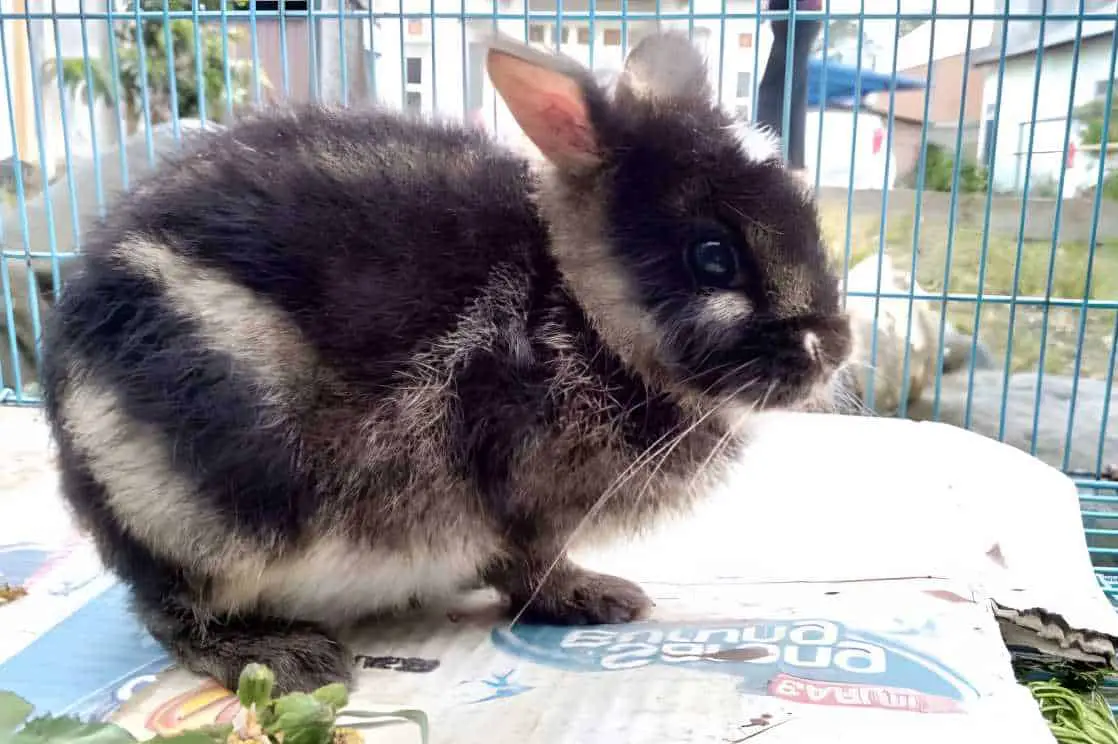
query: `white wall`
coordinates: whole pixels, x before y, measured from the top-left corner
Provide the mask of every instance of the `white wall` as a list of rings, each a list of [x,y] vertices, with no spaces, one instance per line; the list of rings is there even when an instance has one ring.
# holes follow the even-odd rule
[[[1103,36],[1083,41],[1081,46],[1075,90],[1071,89],[1073,48],[1069,46],[1046,50],[1042,59],[1040,84],[1034,94],[1036,56],[1024,56],[1006,60],[993,170],[994,188],[1001,190],[1019,190],[1023,185],[1026,166],[1030,161],[1027,151],[1033,104],[1038,97],[1035,131],[1032,150],[1030,184],[1058,181],[1064,161],[1062,152],[1069,104],[1077,108],[1093,99],[1099,82],[1116,77],[1110,66],[1112,36]],[[1091,159],[1078,152],[1065,178],[1064,196],[1072,196],[1080,189],[1094,184],[1096,171]],[[984,119],[992,118],[998,83],[997,64],[989,66],[984,88],[983,101]],[[985,152],[986,127],[984,123],[978,153]],[[1078,136],[1073,122],[1072,142],[1078,144]]]
[[[490,20],[467,20],[465,28],[467,54],[463,55],[463,27],[457,19],[425,19],[419,35],[412,35],[406,23],[401,48],[401,23],[391,19],[382,19],[373,34],[373,45],[380,57],[375,66],[377,97],[385,105],[402,108],[407,91],[420,93],[422,112],[456,119],[473,112],[465,111],[463,63],[467,64],[465,85],[471,85],[473,75],[480,75],[483,104],[481,112],[485,125],[499,137],[519,138],[519,132],[509,112],[479,68],[470,69],[469,44],[494,28]],[[757,23],[756,19],[730,19],[722,23],[716,20],[695,20],[694,40],[707,54],[711,85],[729,108],[744,108],[743,113],[751,113],[755,107],[753,96],[771,46],[771,34],[767,22]],[[620,19],[601,16],[595,19],[593,45],[579,43],[578,28],[590,29],[584,20],[562,22],[568,33],[565,42],[555,32],[555,15],[531,22],[531,26],[544,25],[544,45],[554,48],[557,41],[563,53],[597,70],[618,71],[623,63],[623,46],[605,44],[606,30],[621,30]],[[403,57],[422,58],[423,78],[421,85],[403,85]],[[496,26],[503,32],[522,39],[528,32],[523,19],[500,20]],[[628,22],[629,48],[635,40],[655,22],[637,18]],[[695,13],[721,13],[722,0],[695,0]],[[755,0],[731,0],[726,7],[732,13],[752,13],[756,6]],[[468,0],[466,13],[493,13],[491,0]],[[438,13],[462,13],[460,0],[435,0]],[[431,12],[427,0],[410,0],[405,12]],[[748,95],[739,99],[738,84],[740,72],[748,73]],[[397,12],[396,0],[377,0],[377,11]],[[687,31],[687,20],[664,20],[662,26]],[[501,13],[523,13],[523,6],[500,5]],[[572,2],[563,3],[567,12],[580,12]],[[742,48],[741,35],[749,37],[750,48]],[[677,10],[670,3],[664,2],[664,10]],[[555,6],[543,12],[553,14]]]

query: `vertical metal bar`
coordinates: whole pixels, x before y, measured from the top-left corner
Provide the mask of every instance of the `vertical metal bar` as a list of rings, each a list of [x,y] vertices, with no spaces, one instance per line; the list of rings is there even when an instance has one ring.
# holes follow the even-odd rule
[[[938,0],[932,0],[930,25],[929,29],[930,41],[924,93],[924,101],[920,148],[916,173],[916,189],[913,220],[913,233],[907,305],[905,344],[902,366],[902,386],[897,417],[906,419],[909,393],[909,377],[911,366],[911,346],[909,342],[912,332],[914,309],[914,299],[918,266],[923,201],[925,190],[930,105],[934,79],[935,46],[936,34],[936,16],[938,12]]]
[[[11,81],[11,71],[8,64],[7,29],[6,18],[0,14],[0,56],[4,61],[4,75],[5,97],[7,103],[9,128],[11,135],[17,200],[23,226],[23,241],[25,254],[30,255],[29,233],[26,222],[26,207],[20,151]],[[0,258],[0,277],[5,303],[5,313],[8,332],[9,350],[12,367],[13,392],[16,401],[21,401],[23,384],[14,316],[14,294],[11,287],[6,258]],[[3,227],[0,221],[0,238],[3,238]],[[37,311],[37,303],[32,303],[33,311]]]
[[[588,20],[588,64],[593,70],[596,44],[596,20],[597,16],[596,7],[596,0],[589,0],[591,11]]]
[[[1003,384],[998,439],[1004,442],[1007,417],[1007,404],[1009,388],[1009,379],[1012,367],[1013,335],[1019,289],[1031,173],[1032,160],[1031,153],[1026,159],[1022,201],[1010,303],[1006,354],[1003,375]],[[1033,102],[1030,117],[1028,146],[1026,152],[1030,153],[1034,150],[1036,122],[1039,103],[1040,82],[1043,64],[1048,1],[1042,0],[1043,15],[1040,20],[1035,67]]]
[[[288,58],[287,17],[286,0],[279,0],[277,5],[278,11],[278,18],[280,33],[281,72],[283,96],[286,101],[290,96],[290,80]]]
[[[127,191],[129,187],[129,176],[126,145],[128,136],[125,116],[131,113],[122,98],[119,62],[113,2],[109,1],[106,5],[106,17],[110,57],[111,77],[115,102],[114,106],[119,146],[118,153],[121,169],[121,187],[123,191]]]
[[[317,103],[321,101],[321,96],[319,82],[319,58],[320,50],[317,37],[317,24],[322,14],[317,7],[319,0],[307,0],[307,8],[306,12],[307,24],[308,50],[309,50],[308,59],[310,67],[309,78],[310,95],[311,101]]]
[[[229,34],[227,0],[220,0],[220,27],[222,50],[224,82],[225,86],[226,112],[227,121],[232,121],[234,114],[234,105],[233,82],[229,48]]]
[[[466,0],[460,0],[459,8],[460,14],[459,26],[460,30],[462,85],[462,107],[463,121],[468,123],[469,113],[469,95],[470,87],[469,52],[466,28],[467,24],[466,15]],[[369,0],[370,6],[374,0]]]
[[[872,328],[876,329],[871,338],[870,373],[867,378],[866,397],[865,404],[870,409],[874,409],[874,386],[875,376],[871,371],[876,370],[878,343],[878,336],[876,332],[880,315],[881,289],[884,260],[887,249],[886,237],[887,233],[890,164],[893,140],[895,116],[897,66],[900,34],[900,7],[898,3],[898,13],[895,28],[892,55],[891,75],[887,121],[887,135],[885,145],[885,163],[882,190],[881,217],[879,229],[877,271]],[[907,398],[907,378],[902,378],[902,401]],[[906,354],[910,343],[910,328],[906,331],[905,342]],[[914,272],[910,286],[916,281]]]
[[[829,3],[827,3],[822,30],[822,59],[820,84],[819,115],[819,121],[817,135],[814,187],[818,197],[821,185],[824,120],[827,107],[827,80],[830,37],[829,33],[830,25],[830,12]],[[844,291],[842,299],[843,308],[846,304],[846,296]],[[753,76],[756,78],[756,71]]]
[[[437,115],[438,109],[438,92],[437,87],[438,83],[436,55],[437,51],[436,34],[436,15],[435,0],[430,0],[431,4],[430,18],[431,24],[430,30],[431,42],[430,46],[431,50],[431,62],[429,71],[429,76],[431,80],[432,89],[431,113]]]
[[[499,138],[498,100],[499,96],[495,94],[493,97],[493,116],[492,120],[493,124],[493,135]],[[492,24],[492,30],[495,32],[499,30],[498,17],[499,9],[498,0],[491,0]],[[529,0],[524,0],[525,23],[527,28],[528,19],[530,7]],[[401,9],[403,6],[403,0],[401,0]]]
[[[794,64],[794,43],[796,32],[796,0],[790,0],[786,25],[787,33],[785,48],[785,58],[781,120],[782,122],[781,128],[782,132],[781,143],[782,153],[785,159],[789,157],[790,137],[790,121],[792,77]]]
[[[1052,240],[1046,275],[1045,302],[1041,310],[1042,317],[1040,343],[1037,370],[1037,383],[1034,401],[1034,411],[1030,441],[1030,454],[1037,456],[1037,434],[1039,427],[1047,347],[1049,320],[1055,275],[1055,268],[1062,216],[1063,194],[1067,171],[1067,153],[1070,147],[1076,87],[1077,87],[1085,5],[1084,0],[1080,0],[1073,47],[1069,94],[1066,116],[1065,132],[1063,142],[1060,174],[1058,178]],[[1090,249],[1093,257],[1094,245]]]
[[[1114,85],[1107,85],[1103,115],[1100,149],[1092,214],[1092,221],[1089,239],[1089,250],[1076,345],[1076,354],[1073,371],[1062,470],[1067,471],[1069,466],[1075,419],[1075,414],[1082,363],[1082,354],[1086,337],[1088,306],[1092,293],[1094,261],[1098,247],[1098,235],[1104,186],[1106,178],[1106,164],[1114,99]],[[1114,371],[1114,355],[1118,348],[1117,339],[1112,339],[1106,389],[1098,443],[1096,464],[1094,474],[1097,479],[1101,476],[1108,423],[1110,396]],[[1108,76],[1112,82],[1118,60],[1118,35],[1112,37]],[[1116,316],[1116,328],[1118,328],[1118,316]]]
[[[89,51],[89,47],[87,21],[85,17],[85,0],[79,0],[80,28],[83,57],[83,66],[87,95],[87,104],[92,150],[95,195],[97,202],[99,216],[103,217],[105,213],[105,205],[99,146],[99,140],[96,119],[96,107],[97,97],[93,77]]]
[[[724,96],[724,73],[725,59],[727,55],[726,44],[727,8],[727,0],[721,0],[720,38],[719,43],[718,76],[717,100],[720,106],[723,104]]]
[[[996,161],[996,150],[1000,128],[1001,107],[1003,94],[1006,63],[1005,55],[1000,53],[995,99],[995,108],[989,152],[990,158],[987,164],[987,182],[984,222],[979,267],[977,293],[970,357],[971,361],[968,371],[967,394],[964,413],[964,427],[969,429],[971,424],[975,368],[974,360],[976,356],[981,327],[983,302],[989,245],[990,227],[994,190],[994,176]],[[1000,49],[1004,50],[1008,42],[1009,16],[1008,3],[1004,8]],[[983,111],[983,126],[985,121],[985,111]]]
[[[56,73],[59,102],[60,123],[62,128],[64,156],[66,165],[66,176],[70,206],[70,214],[73,230],[73,244],[67,248],[67,253],[80,250],[81,230],[75,181],[73,171],[73,162],[70,138],[66,87],[64,82],[63,59],[60,27],[57,12],[56,0],[51,0],[53,17],[52,24],[55,45]],[[57,300],[61,285],[61,277],[59,255],[52,251],[51,257],[52,273],[52,294]]]
[[[52,268],[52,284],[56,287],[60,285],[60,275],[57,259],[58,249],[54,210],[48,180],[47,139],[43,114],[40,73],[42,62],[37,58],[32,29],[32,20],[25,6],[24,10],[31,84],[33,95],[34,122],[38,146],[37,151],[42,184],[41,194],[48,231],[48,242]],[[29,285],[34,285],[30,243],[27,244],[26,259],[29,270]],[[33,316],[34,333],[37,339],[40,335],[38,313]],[[28,232],[26,206],[22,208],[25,228]],[[33,290],[30,294],[32,305],[37,294]],[[18,161],[16,169],[20,168]]]
[[[369,60],[369,97],[372,102],[378,102],[377,65],[376,38],[379,25],[374,12],[375,0],[368,0],[369,48],[368,54]],[[466,47],[465,22],[462,26],[462,33],[463,51]],[[461,0],[462,13],[465,14],[465,0]]]
[[[260,105],[262,98],[262,83],[260,73],[260,62],[258,40],[257,13],[258,13],[256,0],[249,0],[249,23],[252,66],[252,80],[254,103]],[[370,13],[372,6],[372,0],[370,0]]]
[[[408,21],[405,18],[405,5],[404,0],[399,0],[399,8],[400,18],[399,31],[400,53],[401,91],[401,110],[407,111],[407,57],[405,35],[405,27]]]
[[[973,24],[974,0],[970,0],[972,17],[967,20],[966,43],[963,60],[963,74],[958,122],[955,140],[952,174],[952,188],[949,201],[948,230],[948,237],[945,255],[943,294],[940,304],[940,313],[935,371],[935,388],[933,402],[932,419],[938,421],[942,387],[942,372],[945,344],[945,337],[950,288],[950,277],[953,255],[958,205],[959,177],[963,157],[962,150],[962,137],[968,93],[971,51],[973,36]]]
[[[856,49],[857,63],[857,73],[855,77],[855,91],[852,109],[852,125],[851,134],[852,138],[850,168],[847,191],[847,211],[846,220],[842,286],[843,294],[847,293],[851,259],[853,201],[859,109],[862,92],[861,80],[863,47],[865,2],[861,0],[858,25],[859,32]],[[878,329],[874,327],[871,332],[876,335]]]
[[[146,44],[144,37],[144,21],[142,15],[142,0],[135,0],[134,12],[141,97],[147,158],[150,165],[154,165],[155,161],[152,133],[152,120],[150,96],[150,86],[147,71]]]
[[[761,4],[768,0],[754,0],[754,19],[755,25],[752,45],[754,58],[751,85],[752,89],[751,93],[750,118],[756,122],[759,91],[759,82],[762,72],[760,64],[761,13]],[[828,5],[828,16],[829,14],[829,3]]]
[[[345,13],[347,0],[338,0],[338,15],[337,19],[338,25],[339,42],[341,101],[343,106],[349,106],[349,91],[347,45],[347,27],[348,21]],[[434,26],[434,4],[435,0],[432,0],[432,23]],[[434,48],[434,30],[432,26],[432,45]]]
[[[176,141],[181,141],[180,121],[174,46],[172,30],[172,24],[169,14],[169,0],[163,0],[163,23],[165,50],[167,59],[170,95],[170,112],[174,137]]]
[[[621,46],[622,60],[626,56],[628,45],[628,0],[621,0]],[[562,0],[557,0],[557,3],[560,8],[562,7]]]
[[[13,370],[13,380],[10,386],[4,375],[4,367],[0,364],[0,403],[7,401],[9,394],[17,400],[20,398],[22,386],[18,343],[14,317],[14,294],[11,284],[7,258],[0,256],[0,295],[3,299],[4,305],[9,352],[9,356]]]
[[[197,84],[197,95],[199,118],[204,129],[207,122],[207,104],[205,78],[203,69],[204,49],[204,31],[199,14],[198,2],[192,2],[193,43],[195,51],[195,72]]]

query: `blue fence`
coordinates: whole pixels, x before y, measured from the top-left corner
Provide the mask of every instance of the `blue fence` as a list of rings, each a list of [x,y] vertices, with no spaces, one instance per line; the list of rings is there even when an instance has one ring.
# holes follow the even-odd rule
[[[810,65],[807,162],[851,307],[869,341],[858,394],[878,414],[945,420],[1009,442],[1074,475],[1082,488],[1086,526],[1101,577],[1118,576],[1118,491],[1109,464],[1118,462],[1118,435],[1109,424],[1118,334],[1118,212],[1118,178],[1109,171],[1116,54],[1114,2],[1048,1],[1043,13],[995,11],[1006,3],[929,0],[924,14],[898,13],[895,3],[832,3],[832,12],[768,11],[753,0],[588,0],[576,3],[516,0],[251,0],[1,0],[0,55],[4,62],[0,132],[0,289],[4,298],[0,340],[0,403],[35,405],[39,328],[87,230],[160,156],[192,131],[225,124],[252,107],[287,101],[389,106],[465,120],[515,144],[516,128],[485,80],[477,40],[495,28],[562,51],[605,73],[617,68],[634,40],[655,26],[685,28],[706,51],[722,102],[746,118],[756,114],[759,84],[772,51],[771,21],[791,21],[785,53],[791,57],[798,21],[824,21]],[[793,110],[786,94],[783,112],[786,132]]]

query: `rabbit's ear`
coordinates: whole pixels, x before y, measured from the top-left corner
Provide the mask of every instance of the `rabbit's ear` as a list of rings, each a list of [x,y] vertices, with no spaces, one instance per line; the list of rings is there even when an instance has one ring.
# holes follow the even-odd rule
[[[644,100],[699,100],[705,103],[712,101],[714,97],[707,70],[706,60],[686,34],[679,32],[658,32],[640,41],[631,51],[625,62],[624,71],[619,81],[618,94]]]
[[[539,52],[517,42],[495,36],[489,45],[487,69],[491,80],[525,134],[549,161],[566,170],[580,170],[593,167],[601,162],[600,141],[593,122],[592,109],[596,102],[590,98],[600,93],[588,73],[576,64],[564,58]]]

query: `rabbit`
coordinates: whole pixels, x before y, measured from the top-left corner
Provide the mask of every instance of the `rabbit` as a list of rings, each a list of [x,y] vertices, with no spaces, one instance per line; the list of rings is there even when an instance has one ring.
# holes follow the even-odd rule
[[[566,625],[639,622],[651,613],[651,598],[633,581],[584,569],[566,557],[572,539],[603,540],[636,534],[662,516],[684,513],[721,477],[746,442],[751,411],[811,407],[827,400],[850,351],[850,328],[822,243],[813,196],[785,167],[773,136],[732,118],[717,104],[703,55],[684,34],[664,30],[637,43],[608,90],[577,62],[495,34],[486,49],[486,73],[535,150],[518,156],[464,125],[391,112],[302,105],[257,112],[171,156],[108,215],[86,242],[79,267],[65,284],[44,335],[44,398],[66,498],[108,567],[129,587],[135,614],[179,665],[231,688],[250,661],[269,665],[281,692],[355,681],[345,635],[362,620],[446,601],[475,586],[496,590],[526,622]]]

